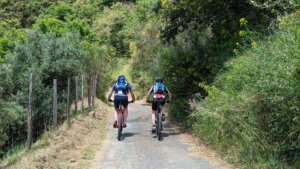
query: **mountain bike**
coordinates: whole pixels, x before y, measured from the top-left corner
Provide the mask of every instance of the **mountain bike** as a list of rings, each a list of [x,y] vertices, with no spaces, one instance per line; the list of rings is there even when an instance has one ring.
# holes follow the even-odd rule
[[[117,123],[118,133],[118,137],[117,137],[119,141],[121,140],[122,136],[122,131],[124,127],[124,109],[121,103],[120,102],[119,107],[117,111]],[[133,101],[129,101],[128,104],[131,103],[133,103]],[[114,102],[113,100],[109,100],[110,102]]]
[[[162,128],[163,128],[162,124],[163,126],[162,121],[162,117],[161,108],[162,104],[160,103],[163,101],[158,101],[160,100],[154,102],[156,102],[158,104],[157,107],[156,113],[155,114],[156,118],[155,123],[156,123],[155,128],[156,126],[155,131],[155,132],[159,141],[163,140],[162,139]],[[152,103],[155,101],[147,101],[148,103]],[[169,101],[166,102],[169,103]]]

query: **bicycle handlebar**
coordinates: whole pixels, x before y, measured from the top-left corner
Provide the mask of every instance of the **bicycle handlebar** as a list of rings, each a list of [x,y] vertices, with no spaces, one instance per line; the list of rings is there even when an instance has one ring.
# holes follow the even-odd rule
[[[148,103],[153,103],[153,101],[145,101]],[[167,103],[171,103],[168,99],[167,102]]]
[[[108,101],[110,102],[114,102],[114,100],[109,99]],[[132,100],[130,101],[127,102],[129,103],[134,103],[134,101]]]

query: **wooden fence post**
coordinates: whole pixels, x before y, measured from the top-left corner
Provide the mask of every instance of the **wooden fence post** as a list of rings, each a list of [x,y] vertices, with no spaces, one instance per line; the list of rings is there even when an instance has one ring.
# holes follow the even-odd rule
[[[78,108],[78,76],[76,76],[75,79],[75,114],[77,114]]]
[[[57,79],[54,79],[53,82],[53,127],[56,128],[57,128]]]
[[[68,82],[67,95],[67,106],[66,104],[67,112],[67,117],[68,125],[70,125],[70,78],[68,78]]]
[[[94,106],[94,84],[95,80],[94,76],[92,76],[92,80],[91,85],[92,86],[91,89],[91,104],[93,108]]]
[[[31,72],[29,79],[29,97],[28,112],[28,118],[27,123],[28,127],[27,136],[27,143],[28,149],[31,149],[32,141],[32,87],[33,79],[33,75]]]
[[[97,85],[98,79],[98,75],[96,75],[95,82],[95,86],[94,95],[96,98],[97,94]]]
[[[92,98],[92,105],[94,108],[95,103],[96,91],[97,79],[97,75],[95,75],[93,79],[93,85]]]
[[[92,96],[91,98],[92,84],[92,76],[89,76],[88,83],[88,106],[90,111],[91,109],[91,102]]]
[[[81,89],[82,87],[81,94],[81,114],[83,114],[84,104],[84,77],[82,74],[82,78]]]

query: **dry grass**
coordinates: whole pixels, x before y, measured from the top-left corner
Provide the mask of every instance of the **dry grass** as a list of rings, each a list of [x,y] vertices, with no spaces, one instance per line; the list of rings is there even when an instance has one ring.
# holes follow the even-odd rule
[[[216,168],[221,169],[230,169],[234,168],[237,169],[241,169],[243,168],[239,165],[234,166],[232,165],[227,161],[211,146],[204,143],[199,136],[196,135],[191,129],[183,128],[180,123],[170,117],[166,119],[172,119],[169,125],[169,126],[173,131],[181,133],[179,136],[179,141],[183,144],[187,145],[189,155],[191,155],[197,158],[201,158],[207,160],[210,164]],[[169,111],[170,110],[166,109],[165,114],[167,114],[167,118],[169,115]]]
[[[43,169],[75,168],[81,169],[85,168],[89,168],[90,161],[94,158],[95,153],[100,147],[105,134],[105,126],[107,118],[107,114],[113,111],[112,108],[110,108],[105,104],[98,100],[96,101],[97,105],[95,111],[89,112],[89,114],[85,116],[78,116],[72,120],[71,127],[66,124],[60,127],[57,131],[51,132],[47,132],[44,136],[44,138],[37,142],[33,145],[32,150],[23,152],[19,156],[17,161],[14,161],[15,164],[11,164],[7,163],[6,166],[8,168],[17,168],[30,169],[34,168]]]
[[[188,131],[186,131],[181,134],[179,139],[183,144],[188,145],[188,150],[189,154],[193,156],[202,158],[206,160],[213,166],[219,169],[231,169],[233,168],[240,169],[243,167],[239,166],[234,166],[230,164],[226,161],[224,159],[219,153],[210,146],[203,143],[199,137]]]

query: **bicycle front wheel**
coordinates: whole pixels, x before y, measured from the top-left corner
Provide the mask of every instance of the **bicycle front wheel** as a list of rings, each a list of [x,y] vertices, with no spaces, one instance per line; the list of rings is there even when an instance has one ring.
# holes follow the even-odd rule
[[[123,116],[122,115],[118,115],[118,140],[120,141],[122,136],[123,122]]]

